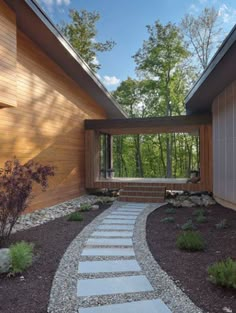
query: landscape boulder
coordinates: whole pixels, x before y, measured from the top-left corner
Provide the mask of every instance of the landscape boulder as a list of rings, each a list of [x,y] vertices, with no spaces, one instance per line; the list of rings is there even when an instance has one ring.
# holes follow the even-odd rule
[[[4,249],[0,249],[0,273],[5,273],[9,272],[11,264],[10,249],[6,248],[2,248]]]

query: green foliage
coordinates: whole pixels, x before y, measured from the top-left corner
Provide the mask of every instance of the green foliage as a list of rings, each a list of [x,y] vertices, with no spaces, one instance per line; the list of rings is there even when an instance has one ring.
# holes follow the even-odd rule
[[[70,214],[67,219],[69,221],[83,221],[83,219],[82,215],[78,212],[74,212]]]
[[[192,215],[195,216],[204,215],[202,216],[206,215],[206,210],[202,209],[196,209],[193,213]]]
[[[196,226],[194,225],[192,220],[191,219],[189,220],[184,224],[181,226],[181,229],[185,231],[192,230],[196,229]]]
[[[190,70],[186,68],[185,62],[188,54],[180,29],[176,26],[170,23],[163,25],[158,21],[154,25],[147,28],[149,37],[144,42],[142,46],[134,56],[139,79],[135,79],[129,78],[121,83],[113,95],[126,111],[130,117],[146,117],[179,115],[185,113],[184,99],[189,88],[189,74]],[[170,177],[172,176],[177,178],[188,177],[191,169],[199,167],[199,152],[198,154],[199,141],[199,137],[186,134],[166,134],[122,136],[114,136],[114,168],[116,177]]]
[[[182,250],[193,251],[200,251],[204,249],[205,244],[203,239],[201,235],[197,232],[191,231],[181,233],[177,238],[177,242],[176,243],[178,248]]]
[[[83,203],[81,204],[80,205],[80,210],[81,212],[85,212],[90,211],[90,210],[92,206],[90,203]]]
[[[200,224],[202,223],[206,223],[208,221],[206,216],[202,215],[198,215],[197,217],[196,215],[195,221]]]
[[[236,261],[231,259],[232,258],[229,258],[224,261],[217,262],[212,265],[208,267],[208,273],[210,281],[214,283],[215,284],[225,287],[231,288],[235,288],[236,290]]]
[[[97,33],[96,24],[100,18],[100,14],[97,12],[89,12],[85,10],[75,11],[77,10],[70,10],[69,16],[70,18],[70,23],[63,22],[59,27],[61,31],[67,38],[71,44],[80,55],[95,72],[100,68],[100,64],[98,64],[96,56],[98,52],[102,52],[111,50],[114,46],[116,42],[107,40],[104,43],[96,41],[96,37]]]
[[[166,214],[176,214],[176,209],[174,208],[167,208],[165,211]]]
[[[227,219],[224,219],[222,220],[214,226],[216,226],[216,229],[225,229],[229,227],[229,225]]]
[[[21,273],[31,266],[33,261],[33,250],[34,246],[32,243],[30,244],[26,242],[22,241],[17,243],[10,246],[11,264],[11,273],[14,275],[20,273]]]
[[[175,221],[174,217],[168,217],[161,219],[161,223],[174,223]]]

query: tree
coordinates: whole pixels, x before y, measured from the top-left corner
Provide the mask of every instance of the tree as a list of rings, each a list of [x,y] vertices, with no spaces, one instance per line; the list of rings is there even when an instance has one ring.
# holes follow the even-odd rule
[[[142,109],[143,109],[141,96],[140,91],[139,81],[132,79],[128,77],[128,79],[122,82],[113,94],[116,99],[128,113],[129,117],[138,117],[142,116]],[[135,171],[134,175],[137,177],[143,177],[143,167],[141,153],[141,137],[138,133],[138,135],[132,136],[134,148]],[[116,145],[122,147],[124,142],[124,138],[122,139],[117,139]],[[122,159],[123,150],[119,150],[119,159]],[[122,161],[118,163],[122,166]]]
[[[207,66],[212,55],[217,46],[221,40],[222,28],[219,27],[218,22],[218,12],[214,7],[205,8],[197,17],[190,14],[185,15],[181,23],[182,30],[187,40],[188,44],[191,49],[193,56],[196,56],[197,64],[199,64],[200,68],[204,70]]]
[[[144,41],[143,46],[135,55],[134,58],[137,65],[137,72],[139,76],[151,81],[151,84],[156,87],[151,89],[156,93],[155,102],[152,101],[152,107],[154,104],[153,112],[156,112],[156,115],[162,115],[169,116],[181,114],[181,105],[183,108],[183,100],[186,92],[186,88],[183,77],[184,73],[181,67],[184,61],[189,55],[189,53],[184,44],[183,37],[178,27],[170,23],[164,26],[157,20],[153,26],[146,26],[150,37]],[[167,158],[166,173],[166,177],[172,177],[172,135],[166,135],[166,154]],[[178,99],[176,96],[176,89],[178,89]]]
[[[115,43],[114,41],[110,40],[105,41],[104,43],[96,41],[97,30],[96,29],[96,24],[100,18],[100,14],[97,12],[89,12],[85,10],[78,11],[76,10],[70,10],[69,15],[71,21],[68,23],[62,22],[59,28],[63,34],[64,34],[71,44],[88,65],[90,66],[92,70],[96,72],[101,67],[97,60],[97,52],[103,52],[111,50],[114,47]]]

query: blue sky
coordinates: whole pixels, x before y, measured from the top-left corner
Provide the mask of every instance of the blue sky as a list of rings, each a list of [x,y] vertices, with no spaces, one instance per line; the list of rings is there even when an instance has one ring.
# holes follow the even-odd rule
[[[142,45],[143,41],[147,36],[146,25],[152,25],[157,18],[164,24],[170,21],[177,24],[186,13],[198,14],[204,7],[214,5],[219,12],[220,17],[220,22],[226,35],[236,22],[236,4],[235,0],[226,0],[224,1],[214,0],[121,0],[117,1],[113,0],[38,0],[38,1],[55,24],[68,19],[68,10],[72,8],[77,10],[84,9],[91,11],[99,11],[101,18],[97,25],[98,33],[97,40],[100,41],[111,39],[115,41],[116,45],[111,52],[106,52],[98,55],[98,59],[102,67],[99,73],[100,79],[109,90],[113,90],[118,86],[120,81],[125,80],[128,76],[135,77],[135,64],[132,57]]]

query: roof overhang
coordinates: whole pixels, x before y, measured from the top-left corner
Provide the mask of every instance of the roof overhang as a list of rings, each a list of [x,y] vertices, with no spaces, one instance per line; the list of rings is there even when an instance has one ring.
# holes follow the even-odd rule
[[[198,114],[207,112],[211,112],[211,108],[214,98],[224,90],[230,83],[236,79],[236,24],[231,32],[226,38],[214,56],[206,69],[202,74],[196,83],[190,91],[185,100],[186,108],[188,114]]]
[[[212,123],[212,118],[211,114],[203,114],[205,115],[179,116],[167,116],[161,117],[139,118],[120,119],[108,120],[85,120],[85,130],[93,130],[102,133],[114,135],[146,134],[169,133],[194,133],[203,125],[208,125]]]
[[[16,12],[17,27],[24,33],[34,42],[55,62],[63,69],[65,73],[69,76],[84,90],[106,111],[109,118],[125,118],[126,115],[119,105],[114,99],[97,77],[60,32],[41,8],[34,0],[26,0],[22,1],[14,0],[5,0],[8,5]]]

